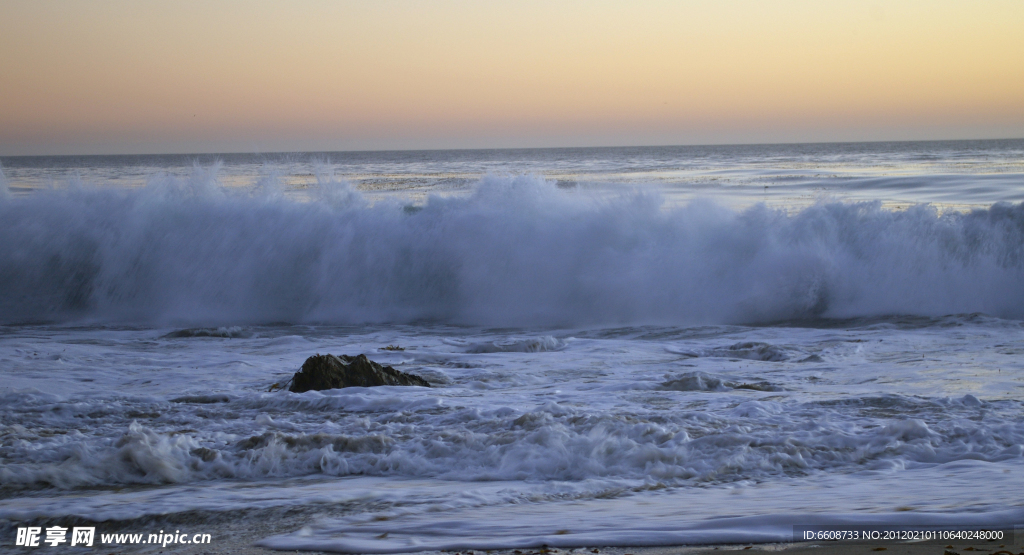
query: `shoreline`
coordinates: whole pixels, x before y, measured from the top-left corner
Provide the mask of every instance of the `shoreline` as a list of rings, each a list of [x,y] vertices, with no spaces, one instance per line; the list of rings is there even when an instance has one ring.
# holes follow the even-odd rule
[[[939,540],[895,541],[859,541],[791,542],[631,547],[601,547],[496,549],[492,550],[473,549],[414,552],[429,555],[706,555],[725,553],[784,553],[788,555],[857,555],[875,553],[907,555],[1024,555],[1024,527],[1003,530],[1006,540],[959,541]],[[106,554],[119,554],[234,555],[270,555],[290,553],[313,555],[332,555],[334,551],[276,550],[254,545],[269,534],[237,531],[221,539],[214,537],[212,544],[196,545],[179,545],[97,546]],[[21,548],[24,553],[31,548]]]

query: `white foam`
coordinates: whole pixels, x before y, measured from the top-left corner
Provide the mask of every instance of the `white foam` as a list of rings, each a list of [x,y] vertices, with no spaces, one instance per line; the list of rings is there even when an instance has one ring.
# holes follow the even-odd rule
[[[613,200],[598,200],[535,177],[486,177],[467,198],[432,197],[415,212],[388,200],[370,204],[344,184],[327,179],[319,184],[321,201],[308,203],[261,191],[243,193],[218,187],[214,171],[197,171],[190,179],[162,178],[137,191],[83,187],[40,192],[0,202],[0,290],[0,323],[37,320],[236,325],[247,322],[411,322],[423,320],[486,325],[586,325],[620,323],[740,323],[816,317],[850,317],[886,314],[935,315],[977,312],[1008,318],[1024,318],[1024,204],[1002,204],[967,213],[940,213],[925,204],[891,212],[874,203],[816,205],[795,213],[758,206],[739,212],[702,202],[671,208],[654,195],[634,194]]]
[[[408,550],[407,538],[424,545],[451,546],[470,537],[470,547],[565,542],[606,543],[613,528],[624,543],[645,536],[665,542],[773,539],[781,524],[757,520],[767,514],[888,514],[907,503],[917,508],[906,513],[945,513],[984,519],[1019,502],[1024,426],[1020,419],[1020,322],[963,316],[902,324],[899,318],[849,329],[708,327],[493,331],[445,326],[251,326],[209,336],[168,336],[168,329],[44,326],[7,327],[0,337],[0,363],[7,379],[0,387],[0,494],[5,498],[0,518],[33,519],[71,515],[128,520],[195,510],[197,515],[288,506],[312,514],[338,505],[354,517],[281,541],[293,548],[308,540],[325,549],[369,549],[364,540],[387,550]],[[298,369],[305,357],[315,353],[363,353],[408,372],[446,378],[434,387],[353,388],[299,394],[266,390]],[[684,352],[710,353],[743,344],[772,346],[791,355],[783,360],[679,355]],[[535,508],[551,526],[529,534],[506,504]],[[395,542],[376,542],[380,531],[359,519],[387,515]],[[452,518],[450,535],[426,536],[439,508]],[[642,529],[625,513],[649,504],[654,528]],[[519,348],[549,341],[561,337],[554,351]],[[515,350],[466,349],[475,345],[516,346]],[[479,515],[479,530],[458,523]],[[671,513],[671,507],[693,507],[693,514]],[[800,362],[807,352],[821,356],[819,362]],[[751,520],[704,522],[740,515]],[[755,354],[777,350],[737,347]],[[405,351],[381,350],[399,344]]]
[[[565,342],[551,336],[542,336],[542,337],[522,339],[515,338],[498,341],[471,343],[466,343],[458,341],[448,341],[449,344],[462,348],[465,352],[474,354],[485,353],[515,352],[526,353],[554,351],[559,350],[565,347]]]

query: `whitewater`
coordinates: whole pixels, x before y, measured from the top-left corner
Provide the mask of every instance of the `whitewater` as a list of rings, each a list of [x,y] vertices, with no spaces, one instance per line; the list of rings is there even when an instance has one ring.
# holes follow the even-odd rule
[[[221,526],[270,548],[372,553],[537,547],[623,546],[792,541],[795,526],[873,524],[1013,529],[1024,518],[1024,140],[971,142],[190,156],[3,158],[0,187],[0,532],[7,539],[18,526],[95,525],[100,532]],[[361,355],[427,379],[433,387],[350,388],[298,394],[276,389],[314,353]]]

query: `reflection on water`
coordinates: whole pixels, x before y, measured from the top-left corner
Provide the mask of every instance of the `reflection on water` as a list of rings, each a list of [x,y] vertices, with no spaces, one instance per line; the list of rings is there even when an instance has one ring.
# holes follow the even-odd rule
[[[156,175],[186,176],[195,171],[215,171],[220,184],[230,187],[278,187],[291,196],[305,197],[305,191],[325,175],[349,181],[372,198],[399,196],[417,203],[430,194],[452,195],[468,192],[484,174],[536,174],[596,195],[616,195],[627,189],[662,193],[670,204],[711,197],[720,203],[742,208],[762,201],[775,206],[803,207],[818,200],[877,200],[895,209],[923,201],[957,209],[1024,200],[1024,140],[968,141],[595,148],[241,154],[8,157],[0,160],[11,191],[15,195],[50,186],[62,187],[77,181],[96,186],[139,187]]]

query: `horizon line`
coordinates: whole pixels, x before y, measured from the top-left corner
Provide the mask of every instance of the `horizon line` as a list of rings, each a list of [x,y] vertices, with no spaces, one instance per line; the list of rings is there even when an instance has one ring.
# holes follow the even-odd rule
[[[433,152],[463,151],[468,152],[501,151],[568,150],[588,150],[642,148],[717,147],[788,146],[807,145],[877,144],[890,143],[992,142],[997,141],[1024,141],[1024,136],[1016,137],[942,139],[905,140],[901,139],[889,139],[854,141],[806,141],[762,142],[663,144],[644,144],[593,146],[518,147],[445,148],[414,148],[339,150],[306,150],[236,151],[182,152],[113,153],[95,154],[40,154],[0,155],[0,159],[5,158],[38,158],[123,156],[127,157],[148,156],[197,156],[242,155],[308,154],[349,153],[355,154],[376,153]]]

